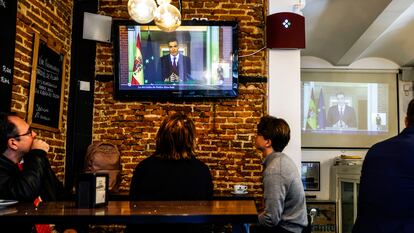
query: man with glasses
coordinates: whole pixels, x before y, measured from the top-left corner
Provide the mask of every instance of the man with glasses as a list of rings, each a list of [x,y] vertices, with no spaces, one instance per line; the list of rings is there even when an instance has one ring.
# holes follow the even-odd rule
[[[35,201],[35,203],[41,201],[55,201],[63,198],[63,186],[54,173],[46,156],[50,146],[45,142],[36,138],[37,135],[23,119],[13,114],[5,113],[0,113],[0,199],[16,200],[21,201]],[[16,232],[30,232],[31,226],[24,226],[23,223]],[[28,229],[27,231],[22,228]]]

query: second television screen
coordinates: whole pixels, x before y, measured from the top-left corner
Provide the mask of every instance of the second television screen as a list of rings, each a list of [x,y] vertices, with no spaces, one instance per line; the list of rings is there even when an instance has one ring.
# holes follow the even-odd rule
[[[395,73],[389,73],[333,71],[309,71],[302,73],[302,147],[309,147],[357,148],[367,148],[371,146],[375,143],[398,134],[397,83]]]

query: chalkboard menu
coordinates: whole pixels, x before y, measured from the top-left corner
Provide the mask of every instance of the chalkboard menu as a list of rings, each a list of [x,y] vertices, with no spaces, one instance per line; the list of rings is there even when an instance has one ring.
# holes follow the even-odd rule
[[[11,103],[12,85],[13,77],[14,55],[15,46],[16,28],[16,23],[17,1],[13,0],[0,0],[0,64],[0,111],[4,111],[6,112],[10,111]]]
[[[29,105],[29,113],[28,120],[32,127],[44,129],[52,131],[59,131],[61,124],[64,88],[64,79],[63,75],[65,74],[64,66],[66,57],[48,46],[44,41],[40,40],[38,34],[35,37],[33,57],[32,74]]]

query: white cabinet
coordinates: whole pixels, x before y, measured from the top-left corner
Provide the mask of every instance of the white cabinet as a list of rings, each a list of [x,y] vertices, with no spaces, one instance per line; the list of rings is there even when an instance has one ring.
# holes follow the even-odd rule
[[[353,225],[355,221],[357,214],[358,195],[361,170],[362,165],[336,165],[338,166],[333,166],[331,170],[330,199],[335,200],[337,208],[336,211],[337,221],[337,225],[338,233],[351,233]]]

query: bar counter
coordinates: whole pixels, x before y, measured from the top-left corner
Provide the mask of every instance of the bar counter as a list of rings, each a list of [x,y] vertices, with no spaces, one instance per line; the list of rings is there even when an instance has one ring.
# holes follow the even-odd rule
[[[253,200],[215,200],[211,201],[140,201],[136,202],[124,201],[109,201],[107,206],[99,208],[82,209],[75,206],[75,202],[45,202],[40,204],[36,209],[32,203],[18,203],[12,206],[0,209],[0,224],[5,223],[66,223],[89,224],[148,224],[155,223],[159,224],[180,223],[231,223],[233,226],[233,232],[237,232],[241,231],[241,225],[245,223],[252,223],[257,222],[257,212],[255,204]]]

